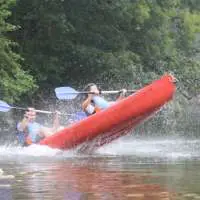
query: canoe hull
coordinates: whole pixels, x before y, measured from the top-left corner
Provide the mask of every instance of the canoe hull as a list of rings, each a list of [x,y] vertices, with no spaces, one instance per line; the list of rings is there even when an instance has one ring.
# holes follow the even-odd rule
[[[99,112],[71,125],[51,136],[45,139],[40,142],[41,145],[47,145],[53,148],[65,149],[69,149],[81,144],[91,144],[91,140],[95,147],[98,147],[110,142],[117,138],[126,134],[133,128],[162,107],[166,103],[171,100],[175,92],[175,86],[173,77],[169,75],[166,75],[155,81],[143,88],[137,91],[137,92],[118,102],[107,109]]]

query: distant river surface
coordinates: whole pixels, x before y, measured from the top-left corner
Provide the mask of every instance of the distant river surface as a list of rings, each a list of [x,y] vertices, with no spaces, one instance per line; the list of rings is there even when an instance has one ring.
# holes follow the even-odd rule
[[[200,140],[190,140],[181,138],[161,139],[125,138],[117,141],[100,149],[92,155],[79,155],[74,151],[69,151],[63,152],[59,150],[54,150],[46,147],[36,146],[25,148],[16,147],[4,145],[0,145],[0,200],[41,200],[45,199],[54,200],[121,200],[129,199],[138,200],[195,200],[200,199]]]

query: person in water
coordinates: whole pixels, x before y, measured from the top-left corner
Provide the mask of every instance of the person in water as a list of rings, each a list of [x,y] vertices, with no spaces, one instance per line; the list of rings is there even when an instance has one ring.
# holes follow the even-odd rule
[[[101,92],[99,88],[94,83],[90,83],[85,87],[85,91],[87,91],[91,92],[91,93],[87,95],[85,100],[83,101],[82,106],[83,111],[88,115],[91,115],[99,111],[107,108],[115,102],[110,102],[106,100],[102,97],[100,96]],[[126,89],[122,89],[119,93],[119,97],[117,98],[117,102],[118,101],[124,98],[126,94],[127,90]]]
[[[36,119],[36,113],[34,108],[27,108],[29,109],[25,112],[24,117],[18,124],[17,122],[17,134],[18,140],[21,144],[25,146],[29,145],[33,143],[38,143],[40,140],[53,134],[57,131],[58,131],[60,127],[59,122],[59,114],[56,110],[54,117],[53,123],[53,127],[51,128],[50,128],[43,126],[35,121]]]

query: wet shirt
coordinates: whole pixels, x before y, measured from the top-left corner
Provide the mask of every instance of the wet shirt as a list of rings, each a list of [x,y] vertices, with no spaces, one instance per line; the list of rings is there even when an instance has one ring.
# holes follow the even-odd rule
[[[17,124],[17,136],[18,140],[22,145],[26,143],[27,136],[31,141],[32,143],[36,143],[40,141],[42,138],[40,136],[40,130],[42,127],[39,123],[35,122],[32,122],[28,124],[27,128],[27,132],[24,132],[24,131],[20,129],[20,123]]]
[[[93,99],[94,104],[100,109],[105,109],[109,107],[110,105],[110,103],[103,98],[99,96],[93,96],[92,101]]]
[[[40,130],[42,127],[40,124],[36,122],[31,122],[33,123],[29,123],[28,126],[28,136],[31,140],[34,144],[35,143],[39,142],[40,138],[41,140],[40,134]]]

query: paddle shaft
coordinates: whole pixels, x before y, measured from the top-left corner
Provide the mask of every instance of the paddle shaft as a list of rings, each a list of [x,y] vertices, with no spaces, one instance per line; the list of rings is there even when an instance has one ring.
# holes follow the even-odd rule
[[[117,94],[121,92],[122,91],[116,90],[112,90],[114,91],[100,91],[101,94]],[[126,90],[126,92],[131,93],[138,91],[136,90]]]
[[[54,113],[50,111],[38,110],[34,110],[35,112],[40,113],[48,114],[52,114]],[[14,106],[10,106],[10,108],[14,108],[15,109],[27,111],[29,109],[26,108]]]
[[[4,101],[0,100],[0,112],[7,112],[11,109],[15,109],[20,110],[28,111],[28,108],[21,107],[17,106],[11,106]],[[38,109],[34,110],[35,112],[40,113],[49,114],[53,114],[56,112],[41,110],[36,110]],[[69,114],[58,113],[59,115],[68,116],[72,116],[77,114]]]
[[[42,110],[39,110],[35,109],[37,110],[33,110],[38,113],[49,114],[53,114],[54,112]],[[14,106],[10,106],[11,110],[12,108],[15,109],[27,111],[29,109],[26,108]],[[63,115],[68,116],[75,115],[73,114],[65,114],[61,113],[58,115]]]
[[[49,114],[53,114],[56,112],[47,111],[43,110],[39,110],[35,109],[37,110],[33,110],[38,113]],[[20,110],[24,110],[27,111],[27,108],[17,107],[10,107],[13,108]],[[59,115],[70,116],[75,115],[73,114],[67,114],[59,113]]]
[[[94,92],[86,91],[78,91],[74,92],[66,92],[69,94],[96,94]],[[117,94],[121,92],[118,90],[113,90],[111,91],[100,91],[100,94]],[[130,92],[135,92],[138,90],[128,90],[125,92],[132,93]]]

